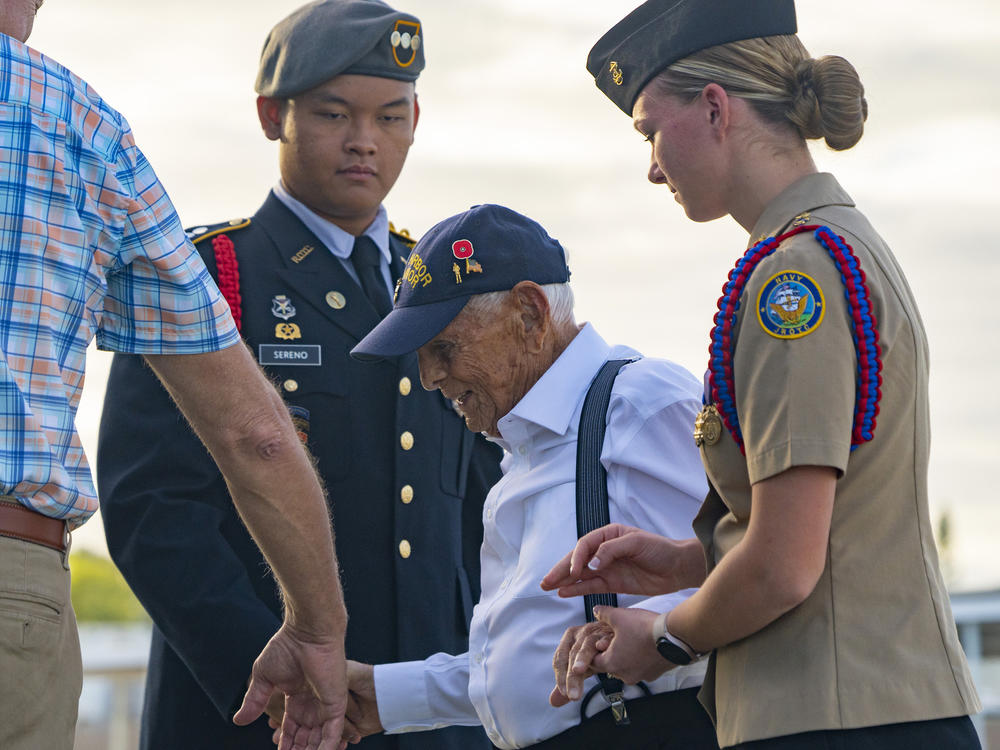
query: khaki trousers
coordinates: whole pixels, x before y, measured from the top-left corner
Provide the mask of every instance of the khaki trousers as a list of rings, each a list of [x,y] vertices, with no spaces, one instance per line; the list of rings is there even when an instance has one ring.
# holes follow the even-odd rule
[[[0,682],[3,688],[3,698],[0,702],[0,747],[4,750],[71,750],[73,746],[78,704],[82,683],[82,667],[78,634],[70,597],[70,573],[64,566],[62,553],[33,543],[0,536]]]

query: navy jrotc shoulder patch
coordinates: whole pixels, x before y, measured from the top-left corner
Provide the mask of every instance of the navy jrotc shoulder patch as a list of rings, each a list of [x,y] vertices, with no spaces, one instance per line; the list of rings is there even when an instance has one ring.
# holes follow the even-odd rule
[[[200,225],[186,229],[185,234],[191,240],[193,244],[197,244],[209,238],[225,232],[230,232],[243,229],[251,224],[251,219],[247,218],[240,218],[212,225]]]
[[[801,272],[793,270],[784,270],[769,278],[760,291],[757,301],[757,316],[763,329],[772,336],[783,339],[794,339],[803,337],[814,331],[822,322],[825,311],[825,301],[822,290],[812,278]]]

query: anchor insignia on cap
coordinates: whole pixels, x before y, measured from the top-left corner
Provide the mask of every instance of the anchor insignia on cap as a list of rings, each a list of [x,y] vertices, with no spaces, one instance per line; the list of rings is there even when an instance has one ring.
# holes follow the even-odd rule
[[[623,78],[624,80],[623,72],[616,61],[611,61],[609,67],[610,74],[614,83],[619,86],[623,84]]]

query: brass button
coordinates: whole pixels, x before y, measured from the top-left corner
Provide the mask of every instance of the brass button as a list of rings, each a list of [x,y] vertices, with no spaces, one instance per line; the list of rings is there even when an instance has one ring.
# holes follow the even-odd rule
[[[298,390],[299,385],[296,380],[292,379],[284,380],[283,386],[285,390],[289,392],[294,392]]]
[[[401,497],[401,501],[405,504],[411,503],[413,499],[414,493],[412,486],[407,484],[402,487],[400,495]]]
[[[409,450],[413,448],[414,442],[414,438],[412,434],[408,431],[404,431],[400,437],[400,443],[403,450]]]
[[[337,291],[331,291],[327,293],[325,298],[327,303],[331,308],[339,310],[345,307],[346,303],[346,299],[343,294]]]
[[[410,379],[404,376],[399,382],[399,391],[402,396],[407,396],[411,391],[412,384]]]
[[[406,559],[410,557],[411,553],[411,546],[409,542],[404,538],[399,544],[399,552],[402,558]]]

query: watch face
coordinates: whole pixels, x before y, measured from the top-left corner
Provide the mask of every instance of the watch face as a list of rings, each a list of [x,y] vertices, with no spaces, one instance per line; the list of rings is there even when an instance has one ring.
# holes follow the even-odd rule
[[[673,643],[664,637],[659,637],[656,642],[656,647],[661,656],[672,663],[678,665],[686,665],[692,662],[692,657],[681,647]]]

